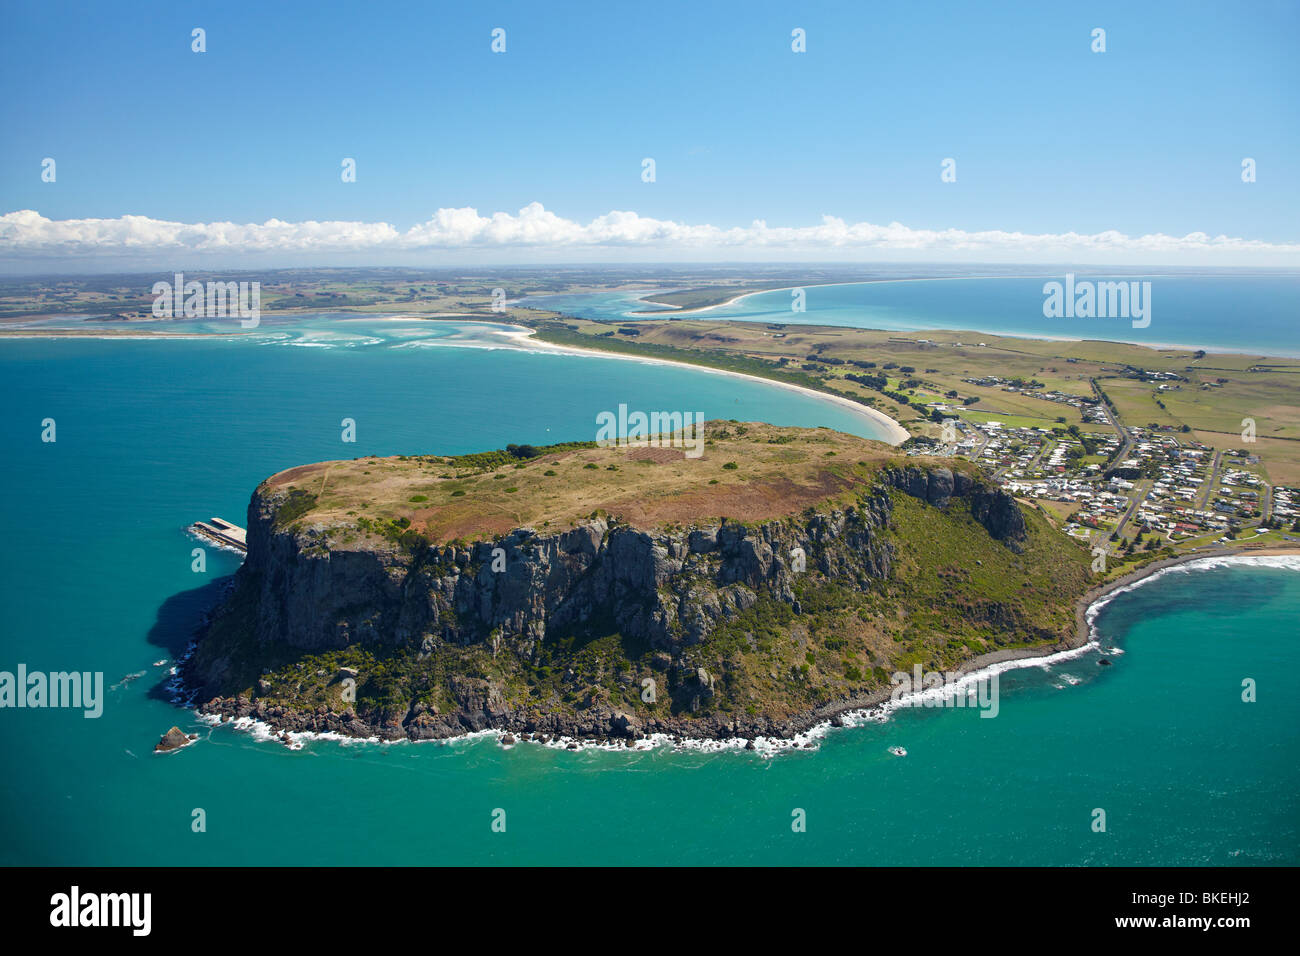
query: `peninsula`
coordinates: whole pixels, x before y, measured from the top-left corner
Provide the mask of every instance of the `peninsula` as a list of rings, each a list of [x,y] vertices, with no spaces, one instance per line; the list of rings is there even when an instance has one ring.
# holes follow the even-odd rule
[[[371,457],[306,465],[270,477],[252,495],[247,522],[248,558],[182,671],[201,713],[261,719],[277,730],[328,732],[385,739],[439,739],[489,729],[535,738],[624,739],[659,733],[684,738],[790,737],[839,713],[889,697],[892,673],[913,669],[949,670],[982,658],[1045,652],[1078,644],[1075,604],[1096,582],[1087,551],[997,486],[972,462],[904,456],[888,445],[828,430],[715,420],[705,425],[704,453],[691,458],[667,441],[633,448],[581,442],[452,456]]]

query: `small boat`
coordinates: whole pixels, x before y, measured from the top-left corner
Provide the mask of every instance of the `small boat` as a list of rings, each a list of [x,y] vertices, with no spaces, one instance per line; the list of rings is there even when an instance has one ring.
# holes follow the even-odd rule
[[[906,749],[900,746],[894,746],[889,748],[890,753],[896,756],[906,756],[907,753]]]

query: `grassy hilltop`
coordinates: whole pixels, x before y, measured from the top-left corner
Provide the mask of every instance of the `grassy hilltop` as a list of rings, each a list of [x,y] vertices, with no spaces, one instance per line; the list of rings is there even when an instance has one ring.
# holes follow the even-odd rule
[[[592,441],[539,447],[514,445],[505,450],[459,456],[368,457],[300,466],[269,478],[265,486],[292,499],[280,518],[328,528],[332,540],[365,541],[417,531],[434,544],[496,536],[521,526],[560,531],[598,512],[646,529],[726,518],[752,522],[794,514],[814,505],[847,505],[869,482],[880,465],[894,456],[890,446],[826,429],[787,429],[766,424],[706,423],[702,454],[691,458],[682,447],[599,447]]]

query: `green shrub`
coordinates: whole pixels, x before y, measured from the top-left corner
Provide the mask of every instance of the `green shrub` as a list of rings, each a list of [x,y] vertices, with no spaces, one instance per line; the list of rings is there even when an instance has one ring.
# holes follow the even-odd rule
[[[274,524],[281,527],[289,524],[309,512],[316,505],[317,497],[309,492],[299,489],[295,489],[289,492],[284,503],[279,507],[274,520]]]

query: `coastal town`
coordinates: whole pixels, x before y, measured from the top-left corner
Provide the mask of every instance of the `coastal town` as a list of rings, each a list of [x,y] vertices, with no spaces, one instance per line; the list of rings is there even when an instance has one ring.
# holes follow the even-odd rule
[[[1300,522],[1295,487],[1269,484],[1261,472],[1261,456],[1250,450],[1248,439],[1241,447],[1218,450],[1190,438],[1170,426],[1124,425],[1101,394],[1076,395],[989,375],[967,381],[970,385],[992,388],[1078,409],[1083,425],[1025,426],[990,420],[976,422],[961,416],[961,406],[943,402],[926,403],[940,417],[940,438],[912,442],[907,454],[964,457],[981,463],[1012,495],[1043,513],[1065,533],[1111,553],[1131,554],[1137,550],[1154,551],[1167,545],[1220,545],[1277,531],[1290,540],[1300,540]],[[1173,378],[1169,373],[1153,373],[1149,381]]]

